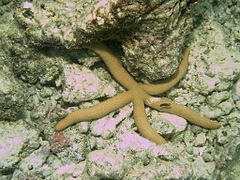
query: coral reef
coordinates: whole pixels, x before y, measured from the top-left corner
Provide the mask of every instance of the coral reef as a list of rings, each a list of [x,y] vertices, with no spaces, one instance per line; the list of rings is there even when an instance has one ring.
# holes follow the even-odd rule
[[[217,0],[204,0],[200,1],[184,0],[157,1],[153,0],[128,1],[124,0],[81,0],[35,0],[27,2],[4,0],[0,2],[0,107],[0,179],[144,179],[237,179],[239,175],[239,165],[240,123],[240,80],[239,9],[240,5],[238,0],[221,1]],[[182,50],[187,44],[191,46],[188,72],[178,85],[164,94],[165,97],[202,113],[206,116],[217,120],[221,125],[220,129],[209,131],[194,125],[189,124],[182,118],[146,108],[146,113],[152,127],[161,135],[167,138],[171,143],[157,145],[140,136],[132,118],[132,103],[94,122],[82,122],[71,127],[56,135],[53,129],[56,122],[74,110],[93,106],[124,91],[122,87],[114,81],[104,65],[94,53],[81,49],[83,43],[103,40],[119,57],[123,64],[136,79],[144,81],[153,81],[171,76],[178,68]],[[76,77],[83,77],[80,82],[83,86],[75,86]],[[86,83],[88,80],[96,85],[97,91],[92,91],[93,84]]]

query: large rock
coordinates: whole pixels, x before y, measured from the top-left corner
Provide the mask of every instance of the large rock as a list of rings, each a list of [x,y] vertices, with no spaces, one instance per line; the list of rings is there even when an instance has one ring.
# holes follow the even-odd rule
[[[123,43],[122,45],[126,58],[124,58],[123,63],[136,78],[142,81],[154,81],[167,78],[173,75],[177,70],[182,56],[182,52],[187,35],[191,32],[192,24],[191,18],[189,15],[191,4],[184,1],[180,2],[176,0],[166,1],[142,0],[138,1],[130,0],[89,1],[87,0],[80,3],[76,0],[70,2],[66,1],[62,1],[46,2],[42,0],[41,1],[25,2],[15,13],[15,19],[24,29],[26,35],[32,44],[42,47],[47,46],[64,47],[68,49],[78,49],[87,43],[93,43],[97,41],[110,40],[116,40]]]

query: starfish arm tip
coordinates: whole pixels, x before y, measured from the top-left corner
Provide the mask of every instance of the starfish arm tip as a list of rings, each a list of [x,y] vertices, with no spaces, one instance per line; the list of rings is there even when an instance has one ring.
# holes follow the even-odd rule
[[[54,128],[55,131],[60,131],[64,129],[65,129],[65,128],[62,122],[61,121],[57,123]]]

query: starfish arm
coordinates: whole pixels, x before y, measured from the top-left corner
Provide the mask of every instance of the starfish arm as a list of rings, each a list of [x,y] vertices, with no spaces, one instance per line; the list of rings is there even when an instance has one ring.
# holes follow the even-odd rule
[[[133,95],[134,94],[130,91],[128,91],[121,94],[115,96],[107,100],[100,103],[89,108],[81,109],[79,109],[69,114],[63,119],[59,121],[55,127],[55,130],[59,131],[64,129],[74,124],[79,122],[88,121],[100,118],[110,113],[111,112],[116,110],[131,102]]]
[[[164,108],[163,107],[162,112],[165,112],[178,115],[179,116],[184,118],[193,124],[200,126],[207,129],[215,129],[220,128],[220,124],[218,122],[214,121],[211,120],[206,117],[205,117],[199,113],[188,108],[187,107],[180,104],[172,103],[169,109],[168,108]]]
[[[137,127],[139,131],[143,136],[149,140],[150,140],[156,143],[157,144],[161,144],[166,143],[166,140],[155,131],[151,126],[147,120],[147,118],[144,107],[144,103],[142,99],[137,97],[135,97],[133,101],[134,105],[134,120]]]
[[[124,69],[116,55],[114,55],[110,49],[108,47],[101,43],[95,43],[97,44],[86,45],[87,48],[92,50],[99,55],[104,62],[108,68],[110,72],[119,83],[127,89],[129,90],[132,89],[139,89],[138,83],[134,80],[132,76]]]
[[[216,129],[220,127],[220,125],[218,122],[214,121],[211,120],[203,116],[199,113],[195,111],[194,111],[187,107],[176,103],[166,98],[161,98],[160,100],[150,103],[147,100],[147,105],[159,111],[177,115],[187,120],[191,123],[202,127],[208,129]]]
[[[167,91],[177,84],[185,75],[187,71],[188,65],[188,60],[190,52],[190,48],[185,49],[185,50],[183,54],[183,58],[179,66],[178,72],[172,77],[171,78],[164,81],[159,84],[145,84],[139,83],[140,87],[146,92],[149,94],[154,95],[160,94]]]

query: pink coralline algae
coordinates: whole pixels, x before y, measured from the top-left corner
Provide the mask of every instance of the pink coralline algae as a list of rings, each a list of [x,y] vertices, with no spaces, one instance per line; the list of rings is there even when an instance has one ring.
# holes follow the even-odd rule
[[[69,145],[70,140],[69,138],[65,136],[64,132],[54,132],[52,138],[51,148],[52,152],[57,152],[63,148]]]

